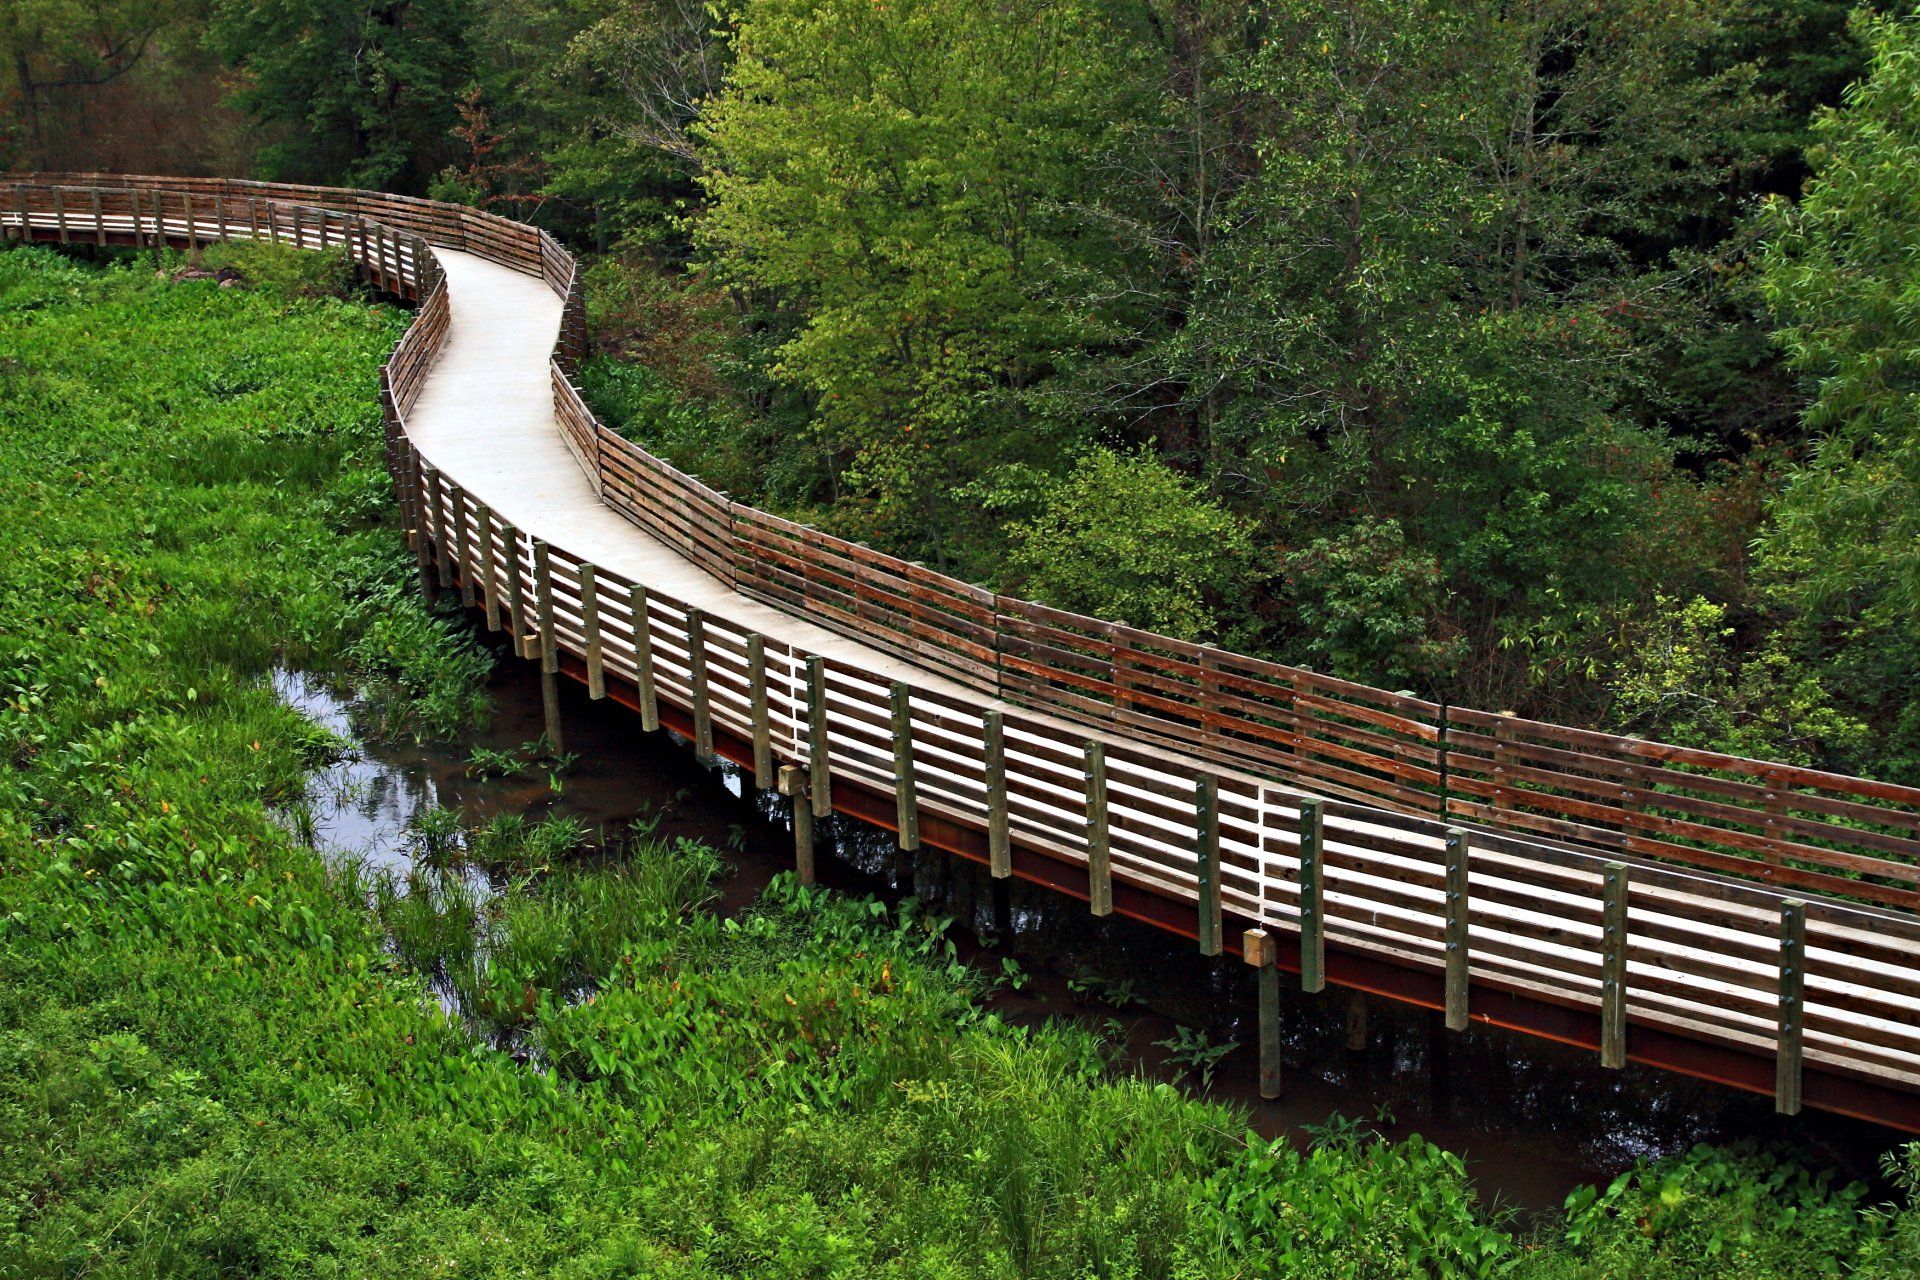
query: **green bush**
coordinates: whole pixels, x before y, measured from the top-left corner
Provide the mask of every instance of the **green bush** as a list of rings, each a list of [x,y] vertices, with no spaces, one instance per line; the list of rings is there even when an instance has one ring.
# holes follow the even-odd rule
[[[1234,614],[1250,578],[1251,535],[1239,519],[1207,498],[1193,483],[1151,457],[1094,450],[1083,456],[1065,477],[1045,487],[1031,512],[1008,521],[1005,572],[1011,586],[1044,603],[1098,617],[1123,619],[1132,625],[1186,639],[1217,637]]]

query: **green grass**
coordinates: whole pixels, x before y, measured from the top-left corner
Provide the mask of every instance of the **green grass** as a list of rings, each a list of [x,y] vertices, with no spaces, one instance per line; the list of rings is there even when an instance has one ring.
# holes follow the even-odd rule
[[[1553,1277],[1913,1276],[1920,1261],[1920,1213],[1885,1213],[1754,1153],[1704,1152],[1647,1170],[1578,1202],[1567,1222],[1523,1240],[1475,1202],[1456,1157],[1422,1143],[1384,1145],[1340,1127],[1307,1154],[1246,1139],[1240,1115],[1118,1071],[1098,1038],[1072,1026],[1017,1030],[982,1012],[980,980],[954,961],[939,919],[777,882],[754,912],[727,922],[704,911],[718,863],[706,849],[639,836],[623,865],[573,859],[579,829],[504,820],[475,833],[440,815],[416,825],[422,871],[399,885],[325,863],[269,812],[333,746],[274,699],[264,676],[287,663],[361,686],[391,733],[448,733],[476,714],[484,657],[413,597],[379,473],[373,374],[402,317],[349,300],[156,281],[149,267],[81,268],[41,250],[0,253],[0,707],[0,1276],[1111,1277],[1510,1275]],[[440,1008],[430,979],[519,1036],[524,1063]],[[506,878],[490,899],[461,886],[473,866]],[[284,262],[251,278],[299,281]]]

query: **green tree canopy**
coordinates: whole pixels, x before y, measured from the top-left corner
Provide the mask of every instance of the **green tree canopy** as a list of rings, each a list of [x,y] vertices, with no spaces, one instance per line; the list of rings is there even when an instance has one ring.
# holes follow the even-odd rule
[[[1862,15],[1858,24],[1872,50],[1871,73],[1848,92],[1844,108],[1824,114],[1815,126],[1814,174],[1799,205],[1775,202],[1767,220],[1774,234],[1765,261],[1764,290],[1783,326],[1779,335],[1793,364],[1810,380],[1814,394],[1806,424],[1820,436],[1811,458],[1775,504],[1765,547],[1776,563],[1791,563],[1810,604],[1824,609],[1840,602],[1894,610],[1908,627],[1920,622],[1920,178],[1920,14],[1902,17]]]
[[[841,499],[854,499],[866,527],[945,558],[950,485],[993,464],[1034,453],[1048,425],[1029,412],[1024,394],[1073,352],[1101,339],[1117,287],[1109,272],[1112,242],[1080,208],[1126,89],[1125,61],[1098,4],[1023,0],[985,6],[970,0],[748,0],[738,12],[731,83],[696,126],[707,149],[704,182],[710,201],[696,240],[721,277],[743,289],[770,291],[793,327],[777,354],[777,376],[818,396],[817,431],[840,465]]]
[[[269,177],[419,191],[451,151],[460,92],[472,72],[466,36],[472,13],[465,0],[217,0],[209,41],[240,71],[239,106],[273,131],[260,159]]]

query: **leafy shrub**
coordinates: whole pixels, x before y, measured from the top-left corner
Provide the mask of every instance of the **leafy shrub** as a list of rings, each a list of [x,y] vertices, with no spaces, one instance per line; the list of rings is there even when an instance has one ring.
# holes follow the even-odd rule
[[[1465,638],[1448,633],[1444,618],[1447,593],[1437,559],[1410,548],[1398,521],[1363,519],[1341,534],[1318,539],[1281,557],[1290,614],[1282,627],[1290,636],[1290,648],[1337,677],[1392,684],[1410,683],[1428,689],[1454,672],[1467,656]]]
[[[1194,484],[1151,457],[1093,450],[1040,496],[1037,511],[1008,522],[1005,569],[1010,585],[1047,604],[1099,617],[1124,619],[1132,625],[1190,640],[1218,635],[1249,579],[1250,534],[1236,517],[1207,498]]]
[[[1372,1139],[1357,1127],[1338,1122],[1317,1133],[1314,1148],[1303,1155],[1282,1140],[1269,1143],[1252,1136],[1237,1156],[1194,1189],[1195,1226],[1182,1259],[1182,1276],[1265,1275],[1311,1280],[1326,1276],[1354,1280],[1396,1277],[1487,1277],[1510,1273],[1519,1255],[1515,1241],[1478,1206],[1459,1157],[1415,1137],[1396,1145]]]
[[[279,299],[350,298],[357,292],[353,265],[344,247],[325,251],[299,249],[271,243],[236,240],[208,245],[199,250],[193,263],[208,272],[235,271],[243,285]]]
[[[1858,1184],[1837,1188],[1749,1142],[1729,1148],[1701,1147],[1620,1176],[1607,1189],[1581,1188],[1569,1199],[1564,1237],[1570,1253],[1556,1273],[1571,1276],[1695,1277],[1704,1280],[1774,1280],[1847,1275],[1869,1252],[1881,1226],[1862,1210],[1867,1188]]]

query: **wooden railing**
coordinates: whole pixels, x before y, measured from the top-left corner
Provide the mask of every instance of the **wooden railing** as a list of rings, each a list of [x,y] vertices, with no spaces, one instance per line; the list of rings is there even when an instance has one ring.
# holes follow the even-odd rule
[[[515,651],[556,670],[565,660],[596,695],[629,688],[650,725],[678,707],[703,753],[723,734],[742,744],[757,784],[770,787],[783,761],[806,771],[811,811],[831,812],[835,786],[893,797],[903,842],[926,821],[978,838],[999,875],[1020,851],[1073,869],[1097,911],[1120,889],[1179,906],[1204,951],[1234,950],[1247,927],[1246,956],[1273,963],[1276,937],[1309,991],[1328,981],[1405,994],[1382,974],[1424,974],[1451,1027],[1479,1017],[1594,1046],[1610,1066],[1632,1057],[1772,1092],[1787,1112],[1807,1103],[1920,1127],[1920,920],[1836,898],[1789,899],[1758,879],[1913,906],[1915,790],[1463,710],[1013,600],[735,503],[599,425],[567,373],[581,351],[579,272],[549,235],[489,214],[407,198],[208,180],[83,177],[0,187],[0,228],[38,238],[141,244],[249,237],[344,250],[367,278],[421,305],[382,373],[390,466],[421,570],[510,633]],[[461,248],[545,280],[564,305],[552,376],[560,430],[608,504],[736,589],[905,657],[942,678],[899,683],[715,617],[509,525],[420,454],[405,428],[449,323],[449,294],[429,245]],[[1520,1009],[1573,1011],[1571,1027]],[[1718,1057],[1690,1061],[1685,1045],[1712,1046]]]

